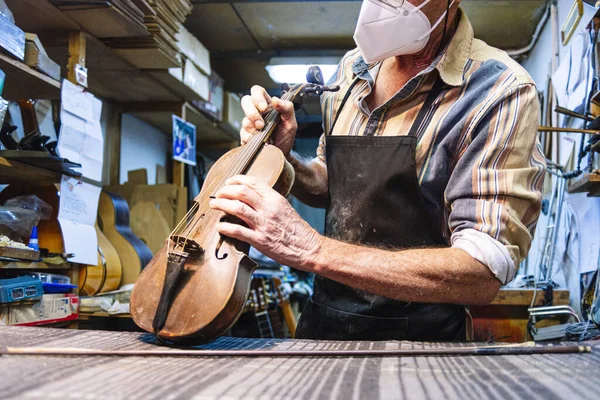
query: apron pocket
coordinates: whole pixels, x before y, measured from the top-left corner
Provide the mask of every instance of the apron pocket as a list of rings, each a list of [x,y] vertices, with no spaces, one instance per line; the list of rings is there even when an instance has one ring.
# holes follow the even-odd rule
[[[297,338],[314,339],[339,340],[406,340],[408,336],[409,317],[376,317],[346,312],[338,310],[316,303],[311,299],[307,304],[300,319],[297,334]]]

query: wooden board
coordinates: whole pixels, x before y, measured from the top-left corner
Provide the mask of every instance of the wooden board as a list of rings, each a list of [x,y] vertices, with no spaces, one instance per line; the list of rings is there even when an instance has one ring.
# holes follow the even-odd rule
[[[6,81],[2,97],[9,100],[32,99],[56,99],[60,98],[60,90],[61,86],[60,82],[53,79],[20,61],[12,59],[11,57],[4,54],[0,54],[0,69],[6,73]]]
[[[77,22],[94,36],[98,38],[107,38],[126,37],[147,36],[149,34],[145,26],[142,22],[134,21],[117,8],[112,6],[106,7],[88,7],[84,8],[68,7],[60,7],[63,12]]]
[[[0,246],[0,257],[4,257],[25,260],[31,260],[35,261],[40,259],[40,251],[29,248],[22,248],[14,247]]]
[[[255,358],[147,357],[106,357],[0,356],[0,393],[7,398],[39,398],[41,393],[50,393],[57,398],[78,398],[119,399],[143,398],[149,400],[170,398],[225,399],[336,399],[563,399],[594,400],[598,398],[597,385],[600,366],[600,345],[592,341],[592,354],[519,356],[413,357],[291,357],[281,358],[263,357]],[[156,345],[152,335],[134,332],[93,331],[27,327],[0,327],[0,335],[3,345],[19,347],[32,346],[63,347],[109,350],[179,350]],[[209,349],[312,350],[445,348],[467,346],[472,344],[411,342],[403,341],[374,342],[358,341],[353,342],[269,339],[249,339],[224,337],[202,348]],[[36,379],[24,379],[33,372]]]
[[[32,67],[54,79],[60,82],[61,74],[61,70],[60,66],[40,50],[38,48],[33,42],[27,40],[26,45],[25,58],[25,62],[28,66]]]
[[[52,171],[22,163],[17,161],[7,159],[3,157],[0,157],[0,184],[13,184],[47,185],[61,182],[60,181],[62,176],[59,172]]]
[[[132,231],[149,247],[154,255],[165,245],[165,240],[169,237],[171,230],[165,219],[154,203],[146,201],[140,201],[131,207],[130,216],[130,223]]]

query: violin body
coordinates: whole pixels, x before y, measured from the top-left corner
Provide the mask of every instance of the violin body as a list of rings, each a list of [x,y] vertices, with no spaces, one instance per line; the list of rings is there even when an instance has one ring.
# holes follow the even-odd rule
[[[234,219],[221,212],[210,209],[207,204],[210,198],[222,184],[223,177],[230,172],[232,163],[240,157],[243,147],[238,147],[228,152],[217,161],[210,170],[200,193],[194,200],[199,208],[198,224],[191,238],[203,251],[190,252],[182,268],[178,284],[174,287],[167,316],[159,331],[153,327],[166,279],[169,249],[167,244],[158,252],[142,272],[136,283],[131,296],[130,311],[137,325],[167,341],[178,343],[199,344],[213,340],[220,336],[233,325],[243,310],[248,296],[253,271],[257,266],[248,256],[249,244],[219,235],[216,224],[225,218]],[[280,150],[274,146],[264,144],[244,173],[256,177],[284,195],[288,194],[293,183],[294,171]]]

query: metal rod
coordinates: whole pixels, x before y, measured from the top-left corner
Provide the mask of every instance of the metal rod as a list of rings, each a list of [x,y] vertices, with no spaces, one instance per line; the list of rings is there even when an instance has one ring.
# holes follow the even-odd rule
[[[550,127],[544,126],[539,126],[538,129],[539,132],[543,132],[576,133],[583,133],[587,134],[600,135],[600,131],[596,130],[583,129],[565,128]]]
[[[263,357],[271,358],[276,357],[397,357],[404,356],[408,357],[421,356],[482,356],[505,355],[556,354],[590,353],[592,351],[591,346],[569,345],[529,346],[507,345],[505,346],[467,347],[423,349],[367,350],[215,350],[180,350],[176,349],[170,350],[105,350],[74,348],[15,347],[5,347],[0,349],[0,356],[10,355],[17,356],[86,356],[137,357]]]

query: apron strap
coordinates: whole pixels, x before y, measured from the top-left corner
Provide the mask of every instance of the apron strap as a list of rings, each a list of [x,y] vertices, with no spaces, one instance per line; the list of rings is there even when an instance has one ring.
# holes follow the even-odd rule
[[[353,89],[360,80],[361,79],[357,76],[353,81],[348,89],[345,94],[343,99],[338,108],[332,125],[331,126],[330,130],[328,135],[331,135],[338,120],[342,110],[345,104],[349,98]]]
[[[417,117],[413,123],[409,132],[408,136],[416,136],[429,110],[434,102],[442,91],[443,89],[443,81],[439,78],[437,78],[424,103]],[[340,116],[342,110],[350,96],[353,89],[360,80],[361,79],[357,76],[353,81],[344,96],[338,108],[332,125],[327,136],[331,135]]]
[[[424,120],[431,108],[431,107],[442,91],[443,87],[443,82],[441,78],[437,78],[431,90],[430,90],[426,99],[410,129],[408,136],[416,137],[421,129]]]

